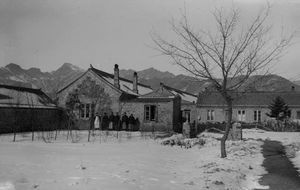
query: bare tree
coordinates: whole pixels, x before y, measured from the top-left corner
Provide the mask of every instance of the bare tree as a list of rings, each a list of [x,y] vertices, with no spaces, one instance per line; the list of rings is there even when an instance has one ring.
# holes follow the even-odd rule
[[[111,103],[110,97],[109,96],[105,91],[103,87],[99,85],[89,77],[87,77],[78,87],[78,91],[79,95],[81,95],[91,100],[91,105],[93,109],[91,113],[89,129],[88,137],[88,141],[90,141],[90,138],[91,130],[95,129],[94,128],[94,120],[95,112],[101,111],[101,108],[99,107],[105,107],[106,105]]]
[[[99,85],[89,77],[87,77],[82,83],[78,85],[76,89],[68,95],[71,97],[73,96],[70,100],[75,103],[80,104],[80,100],[79,96],[82,96],[90,100],[91,102],[92,109],[89,126],[88,141],[90,141],[90,137],[91,131],[93,128],[93,121],[95,113],[93,112],[102,112],[103,110],[107,110],[108,107],[110,107],[111,101],[109,94],[106,93],[103,87]],[[75,97],[74,99],[74,95],[76,95],[76,99]],[[66,106],[68,107],[72,107],[73,106]],[[73,110],[77,108],[73,107],[74,109]]]
[[[265,24],[270,12],[270,7],[268,6],[255,17],[245,29],[240,24],[239,10],[231,9],[228,15],[223,9],[217,9],[213,14],[216,27],[216,31],[214,34],[208,31],[196,30],[191,26],[185,12],[183,15],[182,20],[177,23],[171,22],[172,30],[176,35],[177,39],[174,41],[169,41],[156,34],[152,38],[158,50],[163,54],[169,56],[175,65],[179,66],[192,75],[199,79],[206,79],[213,83],[215,90],[219,92],[226,103],[227,115],[225,132],[221,140],[221,158],[227,157],[225,147],[227,138],[232,124],[232,115],[233,97],[232,92],[238,90],[247,80],[250,76],[260,73],[266,73],[269,65],[280,57],[282,53],[290,43],[292,36],[284,37],[282,34],[278,41],[269,36],[271,27]]]
[[[66,105],[66,111],[68,120],[67,123],[68,128],[67,139],[68,141],[69,134],[71,137],[73,141],[72,131],[73,125],[74,125],[76,121],[75,110],[77,110],[80,104],[79,96],[78,91],[76,88],[73,92],[69,93],[67,98]]]

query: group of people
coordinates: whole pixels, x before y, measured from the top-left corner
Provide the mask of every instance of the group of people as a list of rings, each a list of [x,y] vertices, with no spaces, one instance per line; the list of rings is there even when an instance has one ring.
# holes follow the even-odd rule
[[[94,129],[99,130],[127,130],[131,131],[134,130],[138,130],[139,126],[139,119],[134,117],[132,113],[129,117],[128,117],[125,111],[121,117],[120,116],[117,111],[116,116],[112,111],[110,115],[107,115],[107,113],[104,113],[103,116],[97,113],[93,120]]]

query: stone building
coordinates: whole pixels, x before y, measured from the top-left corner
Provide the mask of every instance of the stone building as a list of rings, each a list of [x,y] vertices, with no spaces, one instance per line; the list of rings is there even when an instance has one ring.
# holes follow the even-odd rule
[[[167,91],[175,96],[176,95],[180,96],[181,100],[181,107],[182,117],[186,118],[189,121],[187,122],[192,122],[196,121],[197,117],[197,112],[196,108],[197,96],[193,94],[168,86],[162,83],[159,85],[166,91]]]
[[[233,121],[237,121],[249,123],[255,123],[264,122],[270,119],[266,114],[270,112],[269,106],[274,99],[278,96],[284,99],[285,102],[288,106],[291,112],[290,117],[292,119],[300,119],[300,93],[295,91],[289,91],[287,92],[253,92],[233,93]],[[199,95],[197,103],[197,114],[199,118],[199,122],[224,122],[226,119],[226,103],[218,92],[210,91],[205,91]]]
[[[165,89],[162,84],[160,88],[149,93],[135,98],[124,100],[123,103],[122,111],[132,114],[136,117],[138,117],[141,124],[141,130],[149,131],[153,130],[154,131],[158,130],[161,131],[170,131],[181,132],[182,128],[181,117],[181,98],[179,95],[171,93],[170,91]]]
[[[80,105],[80,109],[76,109],[76,114],[79,120],[78,128],[86,129],[89,125],[89,120],[95,112],[97,112],[102,115],[105,113],[110,114],[111,112],[116,113],[123,113],[122,108],[122,99],[130,99],[138,97],[141,95],[146,94],[152,92],[151,87],[140,83],[138,83],[138,77],[136,73],[134,73],[132,81],[119,76],[119,69],[117,63],[114,68],[114,74],[110,74],[92,67],[92,66],[84,73],[66,86],[61,89],[57,92],[58,101],[58,105],[61,107],[66,108],[66,103],[70,94],[81,90],[82,86],[93,86],[97,85],[103,90],[101,94],[101,98],[95,106],[93,103],[94,99],[89,96],[84,95],[79,93]]]

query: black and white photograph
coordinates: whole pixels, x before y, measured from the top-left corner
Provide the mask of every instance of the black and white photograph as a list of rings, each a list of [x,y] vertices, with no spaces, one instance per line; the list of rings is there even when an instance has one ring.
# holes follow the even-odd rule
[[[0,0],[0,190],[294,190],[300,190],[300,0]]]

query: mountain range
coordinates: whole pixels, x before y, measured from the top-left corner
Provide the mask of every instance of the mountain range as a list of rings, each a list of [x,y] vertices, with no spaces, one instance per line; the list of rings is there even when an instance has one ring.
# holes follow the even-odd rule
[[[56,70],[51,72],[43,72],[38,68],[23,69],[18,64],[11,63],[3,67],[0,68],[0,84],[5,84],[10,85],[27,87],[36,88],[40,88],[46,93],[52,97],[54,96],[56,91],[76,78],[85,71],[80,68],[69,63],[65,63],[60,67]]]
[[[65,63],[55,71],[49,72],[43,72],[38,68],[24,69],[18,65],[13,63],[11,63],[3,67],[0,68],[0,84],[4,84],[22,86],[36,88],[40,88],[51,97],[54,97],[56,91],[69,83],[81,75],[85,70],[82,69],[70,63]],[[167,85],[193,94],[197,94],[207,88],[209,88],[213,85],[207,80],[199,80],[193,77],[180,74],[181,75],[175,75],[169,72],[163,72],[153,68],[138,71],[139,82],[149,85],[154,89],[158,88],[161,82]],[[249,80],[240,88],[256,91],[289,91],[293,86],[296,91],[300,91],[300,87],[297,83],[297,81],[294,83],[278,75],[270,75],[262,76],[256,75],[249,78]],[[124,70],[120,69],[120,76],[131,80],[134,72],[134,70]]]

